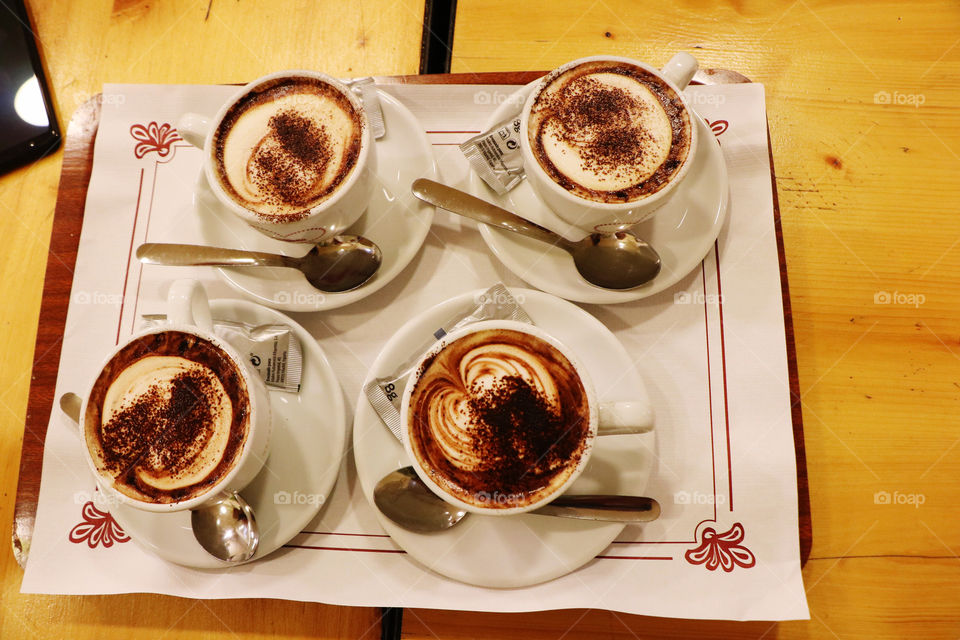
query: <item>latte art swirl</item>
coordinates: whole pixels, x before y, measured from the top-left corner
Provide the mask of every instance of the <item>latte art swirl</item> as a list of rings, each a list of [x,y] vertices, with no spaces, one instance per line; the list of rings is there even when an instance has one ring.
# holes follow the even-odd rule
[[[589,429],[589,409],[584,385],[565,356],[547,342],[529,334],[502,328],[473,333],[451,343],[425,365],[410,398],[408,421],[412,448],[425,469],[439,486],[462,501],[484,507],[513,507],[537,500],[561,486],[576,469]],[[490,503],[489,495],[512,495],[510,503]]]

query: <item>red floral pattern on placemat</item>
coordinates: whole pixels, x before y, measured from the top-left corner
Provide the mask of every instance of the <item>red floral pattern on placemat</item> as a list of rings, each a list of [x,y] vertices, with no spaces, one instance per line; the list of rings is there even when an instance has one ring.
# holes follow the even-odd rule
[[[71,529],[68,540],[76,544],[81,544],[85,542],[92,549],[102,545],[105,548],[109,548],[115,543],[123,543],[131,540],[128,536],[114,519],[110,513],[97,509],[92,501],[87,501],[83,506],[81,512],[82,521]]]
[[[729,122],[726,120],[722,120],[722,119],[711,122],[705,119],[705,121],[713,133],[718,137],[722,134],[727,130],[729,126]]]
[[[158,124],[155,120],[146,125],[135,124],[130,127],[130,133],[134,139],[138,141],[134,149],[134,153],[137,159],[143,158],[148,152],[156,152],[161,158],[165,158],[171,153],[173,144],[182,139],[174,127],[167,123]]]
[[[751,551],[741,544],[745,536],[743,527],[738,521],[726,532],[719,535],[713,527],[705,527],[702,533],[700,545],[694,549],[686,550],[685,557],[690,564],[702,564],[711,571],[721,568],[726,572],[730,572],[737,566],[745,568],[753,567],[756,563],[755,557]]]

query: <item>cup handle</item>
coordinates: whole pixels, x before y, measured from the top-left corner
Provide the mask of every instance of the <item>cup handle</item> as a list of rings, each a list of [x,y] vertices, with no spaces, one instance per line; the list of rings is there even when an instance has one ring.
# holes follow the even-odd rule
[[[75,428],[73,432],[78,433],[78,429],[81,419],[82,398],[76,394],[68,391],[61,396],[59,402],[61,410],[70,420]]]
[[[187,113],[182,115],[177,124],[177,130],[181,137],[190,144],[198,148],[203,149],[206,138],[211,126],[211,123],[209,118],[200,114],[194,113]]]
[[[699,65],[697,60],[692,56],[685,52],[677,52],[668,62],[661,71],[666,78],[682,90],[689,84],[697,70]]]
[[[598,427],[597,436],[644,433],[653,430],[653,413],[648,404],[633,401],[600,403],[598,413]]]
[[[208,332],[212,331],[213,325],[209,302],[203,286],[197,280],[184,279],[173,282],[167,295],[168,309],[168,318],[172,323],[191,325]]]

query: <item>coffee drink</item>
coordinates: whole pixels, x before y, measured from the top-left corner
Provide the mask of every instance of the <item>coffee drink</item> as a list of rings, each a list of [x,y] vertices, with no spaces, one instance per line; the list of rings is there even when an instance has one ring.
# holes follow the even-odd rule
[[[357,168],[365,122],[363,116],[341,89],[319,78],[284,76],[258,85],[230,107],[221,120],[212,138],[217,177],[225,192],[241,206],[270,222],[292,222],[306,217],[311,209],[331,198]]]
[[[577,472],[581,457],[589,454],[590,432],[590,407],[586,388],[569,359],[549,342],[525,332],[498,328],[477,330],[451,342],[423,361],[410,396],[406,421],[407,437],[418,464],[444,492],[463,502],[480,508],[499,509],[522,507],[539,502],[562,487]]]
[[[568,68],[562,68],[547,78],[530,109],[527,130],[531,152],[543,171],[557,184],[578,197],[597,203],[626,203],[641,200],[663,189],[677,175],[690,153],[692,133],[691,115],[676,91],[663,79],[641,67],[618,60],[591,60]]]
[[[250,401],[245,380],[230,356],[214,343],[191,333],[169,330],[145,335],[128,343],[106,364],[94,384],[88,399],[84,421],[85,440],[98,474],[119,492],[135,500],[150,503],[176,503],[200,496],[226,476],[237,463],[244,448],[250,427]]]

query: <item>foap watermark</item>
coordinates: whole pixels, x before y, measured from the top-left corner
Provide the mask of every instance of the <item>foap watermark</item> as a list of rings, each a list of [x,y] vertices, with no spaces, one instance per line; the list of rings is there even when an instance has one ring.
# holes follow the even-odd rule
[[[118,305],[122,303],[123,299],[123,295],[118,293],[109,293],[97,291],[87,291],[82,290],[73,292],[72,297],[72,303],[86,305]]]
[[[919,93],[903,93],[896,90],[891,93],[884,90],[875,93],[873,97],[874,103],[878,105],[889,105],[912,106],[917,109],[925,103],[925,94]]]
[[[275,492],[273,497],[275,505],[323,505],[325,501],[325,494],[303,493],[299,491],[290,492],[283,490]]]
[[[517,294],[515,295],[505,291],[485,291],[474,296],[473,302],[477,305],[510,305],[515,304],[522,305],[526,302],[524,294]]]
[[[497,106],[508,102],[512,104],[521,105],[526,96],[518,93],[512,93],[496,90],[492,91],[486,90],[477,90],[473,96],[473,102],[477,105],[492,105]]]
[[[480,491],[473,495],[476,502],[482,505],[496,505],[504,507],[510,507],[521,506],[525,504],[525,494],[521,493],[505,493],[497,491],[492,492]]]
[[[697,106],[705,105],[718,106],[725,104],[726,100],[726,94],[707,92],[693,92],[685,95],[687,102],[692,105]]]
[[[89,502],[100,508],[110,508],[123,505],[123,501],[114,494],[96,490],[90,491],[78,491],[73,494],[73,502],[77,505],[83,505]]]
[[[283,305],[312,306],[318,306],[325,302],[326,296],[321,293],[315,293],[296,291],[279,291],[274,294],[273,299],[275,303]]]
[[[717,294],[698,292],[678,292],[674,294],[674,304],[717,305],[723,303],[723,294]]]
[[[874,304],[885,305],[901,305],[912,306],[917,308],[925,303],[925,295],[921,293],[911,292],[912,293],[895,291],[891,292],[885,291],[877,291],[874,295]]]
[[[674,493],[674,503],[680,505],[720,505],[725,504],[725,496],[705,493],[698,491],[691,492],[687,491],[679,491]]]
[[[874,504],[879,505],[911,505],[918,508],[925,503],[926,499],[925,495],[921,493],[903,493],[896,490],[892,492],[882,490],[875,493],[873,497]]]

